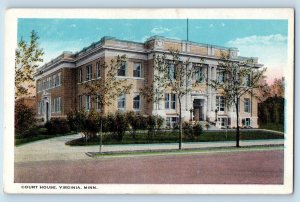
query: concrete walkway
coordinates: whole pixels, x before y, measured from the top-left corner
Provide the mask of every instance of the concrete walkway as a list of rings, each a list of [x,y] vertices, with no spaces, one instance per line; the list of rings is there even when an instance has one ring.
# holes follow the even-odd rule
[[[45,140],[38,141],[15,147],[15,162],[45,161],[58,160],[70,160],[91,159],[85,154],[88,152],[99,152],[99,145],[95,146],[66,146],[65,142],[81,137],[81,135],[77,135],[63,136]],[[103,152],[118,151],[149,150],[162,149],[178,149],[178,143],[168,143],[166,144],[141,144],[119,145],[105,145],[101,148]],[[225,142],[211,142],[189,143],[183,143],[181,148],[207,148],[228,147],[235,146],[235,141],[227,141]],[[271,145],[283,145],[285,140],[281,139],[282,140],[256,140],[240,141],[240,146]]]

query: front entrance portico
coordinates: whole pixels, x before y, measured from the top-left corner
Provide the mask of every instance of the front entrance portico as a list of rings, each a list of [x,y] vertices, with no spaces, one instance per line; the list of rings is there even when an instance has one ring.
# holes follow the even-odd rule
[[[193,94],[191,94],[191,101],[192,107],[191,105],[191,110],[190,110],[192,114],[191,115],[192,121],[206,121],[207,119],[207,99],[205,95]]]
[[[44,93],[43,96],[43,101],[44,111],[43,109],[44,113],[43,115],[44,123],[45,123],[51,119],[51,95],[48,93]]]

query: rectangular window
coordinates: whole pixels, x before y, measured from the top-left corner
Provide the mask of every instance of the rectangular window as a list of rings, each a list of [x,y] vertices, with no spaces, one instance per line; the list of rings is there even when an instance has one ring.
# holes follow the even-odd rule
[[[96,77],[98,78],[102,77],[101,76],[100,63],[101,62],[97,62],[96,65]]]
[[[141,100],[140,99],[140,95],[139,94],[135,94],[133,98],[133,109],[136,110],[140,110],[140,104]]]
[[[245,123],[246,126],[250,126],[251,124],[250,118],[246,118]]]
[[[165,109],[176,109],[176,94],[165,94]]]
[[[171,94],[171,109],[176,109],[176,95],[175,94]]]
[[[194,67],[194,75],[196,82],[202,83],[205,82],[205,68],[200,64],[195,64]]]
[[[118,109],[122,109],[121,110],[125,109],[125,101],[126,103],[125,94],[123,93],[118,97],[117,101]]]
[[[170,107],[170,94],[165,94],[165,109],[169,109]]]
[[[43,103],[45,102],[41,101],[39,102],[38,103],[38,115],[43,115],[43,106],[44,108]]]
[[[174,80],[176,77],[176,72],[174,63],[170,62],[168,62],[168,76],[170,80]]]
[[[43,80],[43,88],[41,89],[46,90],[46,80]]]
[[[90,65],[86,66],[86,81],[87,81],[91,80],[92,76],[92,67],[93,66]]]
[[[41,115],[41,102],[38,102],[38,115]]]
[[[83,107],[82,102],[82,95],[79,95],[78,100],[78,106],[79,110],[82,110],[82,105]]]
[[[250,118],[243,118],[242,121],[242,125],[245,126],[251,126],[251,122]]]
[[[229,126],[228,119],[229,118],[218,118],[219,125],[222,129],[222,127],[226,127],[228,124]]]
[[[96,110],[99,110],[97,111],[101,110],[100,96],[101,95],[97,95],[96,100]]]
[[[251,77],[249,73],[247,76],[246,74],[245,81],[245,86],[250,87],[251,85],[251,79],[250,81]]]
[[[55,87],[60,85],[61,80],[60,82],[61,78],[61,73],[57,73],[59,74],[54,75],[53,79],[54,77],[54,85]]]
[[[61,112],[61,108],[62,106],[61,101],[61,97],[59,97],[58,100],[58,112]]]
[[[57,75],[58,79],[58,86],[62,85],[61,84],[61,73],[58,73],[58,77]]]
[[[41,115],[44,115],[44,110],[45,112],[44,107],[44,103],[45,102],[41,101]]]
[[[55,75],[55,86],[58,86],[58,77],[59,76]]]
[[[88,95],[86,97],[86,111],[89,111],[91,108],[91,97],[92,96]]]
[[[134,63],[133,68],[133,77],[141,77],[141,63]]]
[[[82,68],[80,68],[78,74],[78,80],[80,84],[82,81]]]
[[[58,98],[54,98],[53,103],[53,112],[57,113],[61,112],[61,97],[56,97]]]
[[[55,87],[55,81],[56,75],[53,75],[52,78],[52,87]]]
[[[53,86],[53,77],[51,75],[49,79],[50,85],[49,83],[51,89]]]
[[[225,71],[223,70],[218,70],[217,74],[217,78],[219,83],[224,83],[225,81]]]
[[[251,108],[250,103],[250,99],[249,98],[245,98],[244,101],[244,112],[249,113],[250,113],[250,106]]]
[[[126,74],[126,62],[124,61],[122,61],[119,68],[118,69],[117,76],[125,76]]]
[[[225,100],[223,96],[216,96],[216,107],[218,111],[224,111],[225,109]]]
[[[46,80],[46,89],[49,89],[50,87],[50,80],[49,76]]]
[[[178,123],[178,117],[166,117],[166,126],[170,128],[174,128]]]

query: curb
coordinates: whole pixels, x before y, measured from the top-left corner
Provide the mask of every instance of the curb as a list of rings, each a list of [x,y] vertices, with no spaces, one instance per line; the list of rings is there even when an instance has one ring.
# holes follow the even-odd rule
[[[234,146],[230,146],[214,147],[195,148],[187,148],[179,150],[180,149],[163,149],[145,150],[131,150],[115,151],[97,152],[86,152],[85,154],[90,157],[95,158],[93,157],[97,157],[97,155],[115,155],[113,154],[119,155],[117,154],[123,155],[127,154],[129,155],[133,154],[146,153],[150,153],[177,152],[182,152],[193,151],[198,150],[196,151],[206,150],[210,150],[227,149],[231,149],[229,148],[236,149],[241,149],[258,147],[273,147],[284,146],[284,144],[268,144],[264,145],[260,145],[242,146],[238,147],[238,148]]]

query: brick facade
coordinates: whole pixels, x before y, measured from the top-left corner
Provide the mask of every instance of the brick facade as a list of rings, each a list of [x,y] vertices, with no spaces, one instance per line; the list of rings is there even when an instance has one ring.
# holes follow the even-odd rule
[[[140,89],[146,86],[150,86],[153,81],[154,75],[154,55],[157,54],[167,53],[171,49],[180,51],[180,55],[183,60],[189,58],[191,67],[195,64],[201,62],[201,59],[205,59],[206,65],[204,69],[205,80],[199,86],[195,87],[191,93],[183,98],[182,109],[183,107],[183,118],[186,122],[190,120],[216,122],[217,127],[222,127],[224,121],[222,117],[226,117],[230,121],[229,126],[234,127],[236,118],[233,107],[225,110],[216,112],[216,104],[221,101],[218,100],[221,93],[211,88],[208,84],[211,79],[217,79],[217,74],[218,64],[224,52],[231,56],[229,58],[236,61],[250,59],[238,56],[238,50],[234,48],[229,48],[197,43],[169,39],[161,37],[152,37],[144,43],[139,43],[128,41],[124,41],[109,37],[104,37],[98,42],[94,43],[90,46],[75,54],[69,52],[65,52],[55,59],[39,68],[36,74],[37,86],[37,111],[38,117],[48,120],[52,117],[65,117],[70,110],[79,109],[80,105],[84,108],[87,106],[86,90],[84,84],[90,80],[97,79],[97,63],[101,64],[105,62],[109,65],[111,60],[116,58],[116,56],[126,55],[126,61],[125,76],[118,77],[118,79],[125,79],[133,85],[130,94],[125,95],[125,107],[123,111],[135,111],[143,115],[158,114],[166,118],[166,122],[174,120],[178,117],[178,99],[176,109],[165,109],[165,104],[163,100],[158,104],[159,108],[155,107],[155,103],[149,103],[140,95],[139,110],[133,110],[133,97],[140,93]],[[258,127],[257,122],[257,100],[249,95],[247,95],[241,99],[240,108],[240,120],[241,124],[253,127]],[[115,104],[100,110],[105,114],[117,112],[118,108],[116,99]],[[135,76],[133,72],[134,66],[141,64],[140,77]],[[106,69],[100,69],[100,75],[105,81],[107,70]],[[96,108],[96,103],[91,100],[91,108]],[[258,63],[257,67],[263,66]],[[257,58],[254,59],[257,63]]]

